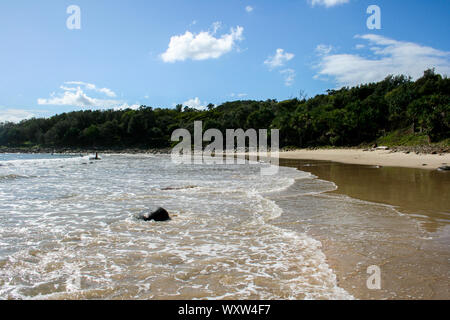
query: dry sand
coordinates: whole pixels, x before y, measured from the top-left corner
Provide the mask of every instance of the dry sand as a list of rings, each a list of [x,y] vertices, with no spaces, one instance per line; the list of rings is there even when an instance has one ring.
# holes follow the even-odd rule
[[[313,150],[301,149],[293,151],[280,152],[280,158],[285,159],[325,160],[344,163],[364,165],[374,165],[390,167],[403,167],[427,169],[434,170],[446,165],[450,165],[450,154],[446,153],[441,155],[421,154],[412,153],[408,154],[400,152],[393,152],[384,150],[364,151],[361,149],[325,149]]]

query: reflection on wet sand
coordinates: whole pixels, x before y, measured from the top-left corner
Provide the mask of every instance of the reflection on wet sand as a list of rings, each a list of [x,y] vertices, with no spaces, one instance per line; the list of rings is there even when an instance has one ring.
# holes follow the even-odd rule
[[[282,196],[275,201],[285,212],[283,222],[291,228],[304,231],[321,241],[329,264],[336,272],[340,286],[358,298],[363,299],[450,299],[450,174],[443,172],[401,168],[381,168],[320,161],[292,160],[282,160],[280,164],[297,168],[311,173],[320,179],[334,182],[337,186],[337,190],[319,194],[301,194],[303,181],[299,181]],[[366,285],[367,268],[372,265],[378,265],[382,272],[382,290],[369,290]]]
[[[423,227],[429,232],[436,232],[439,228],[450,224],[450,172],[425,170],[408,168],[366,166],[346,164],[325,161],[297,160],[283,160],[280,164],[300,169],[313,174],[321,179],[334,182],[339,188],[333,193],[344,194],[356,199],[391,205],[397,208],[400,212],[409,214],[420,220]]]

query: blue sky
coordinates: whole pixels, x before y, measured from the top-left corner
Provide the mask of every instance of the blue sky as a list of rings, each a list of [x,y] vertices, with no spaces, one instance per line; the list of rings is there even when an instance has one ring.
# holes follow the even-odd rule
[[[449,24],[450,1],[392,0],[169,0],[162,1],[134,0],[127,1],[87,0],[55,1],[4,0],[0,4],[0,121],[16,121],[34,116],[48,116],[70,110],[136,107],[143,104],[155,107],[172,107],[179,102],[199,109],[209,103],[217,104],[236,99],[286,99],[298,96],[301,90],[312,96],[331,88],[380,80],[389,74],[407,73],[416,79],[425,68],[434,67],[439,73],[450,74],[450,49]],[[381,30],[369,30],[366,23],[370,15],[366,11],[369,5],[377,5],[381,10]],[[81,29],[68,29],[66,22],[70,15],[66,11],[71,4],[80,7]]]

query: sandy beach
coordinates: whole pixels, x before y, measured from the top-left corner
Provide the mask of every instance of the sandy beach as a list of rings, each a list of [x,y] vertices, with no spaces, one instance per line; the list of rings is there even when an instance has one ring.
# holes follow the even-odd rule
[[[366,165],[373,165],[393,167],[398,167],[417,168],[433,170],[446,165],[450,164],[450,153],[440,154],[424,154],[393,152],[386,150],[365,151],[361,149],[322,149],[316,150],[300,149],[294,151],[280,152],[280,158],[285,159],[294,159],[321,160],[338,162],[351,164]]]
[[[328,263],[336,273],[339,285],[359,299],[448,299],[449,277],[448,265],[449,251],[449,206],[448,206],[450,179],[448,172],[414,168],[396,167],[397,162],[391,162],[378,152],[363,152],[373,155],[371,159],[364,157],[365,165],[342,163],[347,159],[351,163],[352,157],[339,157],[344,154],[338,150],[329,150],[328,153],[301,151],[297,153],[288,153],[290,157],[305,157],[305,159],[287,159],[281,154],[280,165],[292,167],[308,172],[322,180],[335,183],[336,189],[328,192],[317,194],[301,193],[304,183],[300,180],[280,198],[275,200],[285,213],[279,223],[287,224],[295,230],[303,231],[306,223],[308,234],[321,241]],[[383,277],[383,286],[381,290],[368,290],[366,283],[367,276],[366,268],[371,265],[381,266]],[[302,202],[307,197],[307,203],[322,203],[310,209],[310,221],[297,224],[297,218],[304,209]],[[403,166],[414,166],[414,159],[403,162]],[[313,156],[322,159],[330,158],[335,161],[319,160],[308,160]],[[350,150],[352,155],[361,154],[363,151]],[[434,167],[437,163],[436,156],[432,155],[427,159],[434,159]],[[398,154],[398,159],[408,155]],[[383,163],[382,167],[372,166]],[[327,209],[320,209],[323,204]]]
[[[314,152],[282,153],[278,175],[266,176],[260,174],[260,163],[247,166],[179,166],[171,162],[169,155],[130,154],[126,155],[101,154],[103,161],[92,162],[88,157],[40,154],[5,154],[0,167],[0,181],[3,185],[0,212],[2,241],[0,249],[0,297],[7,299],[31,299],[37,297],[50,299],[323,299],[448,299],[450,243],[449,197],[450,175],[443,171],[396,167],[392,164],[377,166],[341,163],[346,160],[335,156],[334,161],[286,159],[285,155],[313,157]],[[160,206],[173,213],[173,220],[166,224],[146,224],[134,216]],[[382,277],[381,289],[374,290],[367,288],[369,266],[379,266]],[[367,164],[380,164],[378,152],[361,152],[375,155],[376,161]],[[17,201],[24,204],[17,209]]]

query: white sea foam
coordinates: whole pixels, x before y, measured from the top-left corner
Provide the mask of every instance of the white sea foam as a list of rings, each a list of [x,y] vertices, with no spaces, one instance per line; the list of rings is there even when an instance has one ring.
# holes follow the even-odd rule
[[[0,161],[1,166],[12,166],[16,167],[29,166],[48,166],[55,165],[61,163],[77,163],[83,161],[89,160],[89,156],[80,156],[76,157],[66,157],[50,158],[28,159],[22,159],[10,160]]]
[[[271,223],[283,218],[283,211],[267,194],[280,193],[293,186],[295,181],[304,180],[306,187],[323,188],[310,174],[287,168],[281,168],[277,176],[260,176],[259,165],[176,166],[165,156],[110,155],[86,167],[86,158],[27,161],[13,161],[12,167],[26,169],[35,176],[30,179],[14,179],[6,186],[0,184],[0,236],[0,297],[25,299],[40,298],[171,298],[202,299],[212,298],[267,299],[328,299],[353,298],[337,285],[335,274],[327,264],[320,243],[305,234],[276,226]],[[160,206],[167,208],[174,218],[170,223],[144,223],[133,218],[136,214]]]

